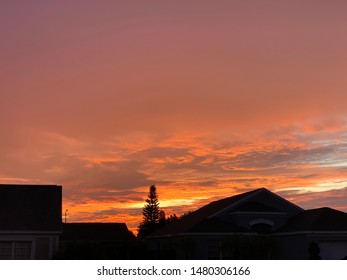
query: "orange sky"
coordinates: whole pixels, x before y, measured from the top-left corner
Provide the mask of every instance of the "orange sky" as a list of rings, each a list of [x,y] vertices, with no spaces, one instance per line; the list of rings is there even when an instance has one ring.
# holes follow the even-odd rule
[[[20,4],[13,1],[2,1],[0,5],[0,109],[1,113],[0,124],[0,183],[50,183],[63,185],[64,209],[68,209],[69,221],[125,221],[130,228],[136,228],[149,185],[157,184],[161,205],[167,213],[181,214],[215,199],[260,187],[266,187],[305,208],[328,206],[347,211],[347,93],[347,22],[345,1],[136,1],[81,1],[50,3],[46,1],[28,1]]]

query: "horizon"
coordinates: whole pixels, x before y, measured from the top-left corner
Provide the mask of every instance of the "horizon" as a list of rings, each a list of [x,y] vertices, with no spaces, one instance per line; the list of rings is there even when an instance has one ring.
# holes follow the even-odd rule
[[[3,0],[0,11],[1,19],[0,71],[1,113],[0,151],[3,159],[0,164],[0,184],[57,184],[63,186],[63,210],[68,209],[68,222],[126,222],[129,228],[135,229],[142,218],[141,213],[150,185],[156,185],[160,204],[165,213],[181,215],[217,199],[264,187],[305,209],[328,207],[347,212],[347,80],[347,36],[346,3],[339,1],[295,1],[284,3],[272,0],[261,3],[257,1],[179,1],[172,3],[157,1],[138,1],[99,3],[90,0],[84,1],[50,3],[39,1],[18,4]]]

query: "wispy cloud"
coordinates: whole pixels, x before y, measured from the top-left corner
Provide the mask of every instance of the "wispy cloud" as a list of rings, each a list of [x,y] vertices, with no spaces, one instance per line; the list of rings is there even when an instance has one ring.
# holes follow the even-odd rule
[[[117,220],[124,215],[129,215],[133,228],[138,221],[149,184],[157,184],[162,206],[169,214],[176,210],[179,215],[212,200],[260,187],[266,187],[282,195],[303,207],[331,206],[342,210],[346,209],[344,192],[347,186],[346,169],[347,136],[342,125],[339,129],[327,130],[309,129],[303,126],[295,126],[281,129],[262,131],[255,140],[252,133],[233,132],[236,137],[218,139],[212,134],[184,136],[176,133],[162,138],[151,139],[150,135],[124,139],[110,138],[101,142],[75,139],[63,135],[37,131],[31,136],[31,146],[17,140],[16,148],[3,151],[7,161],[1,163],[2,182],[33,183],[56,183],[64,185],[64,207],[69,208],[70,218],[74,220],[85,220],[89,218],[97,220]],[[22,166],[24,170],[18,170],[18,166]]]
[[[294,4],[281,1],[268,1],[261,5],[256,1],[223,1],[213,2],[200,0],[178,3],[174,9],[169,2],[132,4],[113,1],[100,5],[87,1],[78,1],[68,7],[64,2],[16,5],[10,1],[2,6],[0,32],[2,40],[0,47],[0,113],[0,183],[47,183],[62,184],[64,188],[64,207],[69,207],[69,218],[74,220],[131,218],[133,225],[140,215],[141,199],[145,199],[150,184],[157,184],[162,204],[167,211],[182,212],[219,198],[259,187],[265,187],[289,197],[304,206],[312,207],[324,203],[345,209],[337,193],[345,187],[347,160],[347,86],[346,79],[347,19],[344,12],[346,4],[336,1]],[[332,199],[324,201],[314,197],[318,193]]]

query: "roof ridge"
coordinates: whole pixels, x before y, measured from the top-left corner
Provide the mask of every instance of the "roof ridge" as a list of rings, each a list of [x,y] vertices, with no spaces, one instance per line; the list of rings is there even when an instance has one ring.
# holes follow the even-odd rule
[[[159,229],[148,236],[162,235],[162,232],[170,231],[171,228],[177,230],[176,224],[181,224],[181,231],[187,231],[192,228],[197,224],[205,219],[214,217],[215,211],[213,208],[215,207],[218,209],[222,208],[223,212],[229,205],[228,201],[230,201],[231,205],[235,205],[234,204],[233,200],[237,199],[237,201],[243,201],[244,198],[247,197],[264,189],[263,187],[258,189],[252,190],[244,193],[240,193],[229,197],[210,202],[210,203],[199,208],[192,212],[188,215],[164,227]],[[227,207],[222,205],[228,203]],[[219,213],[219,210],[216,211]]]
[[[234,198],[235,198],[238,196],[242,196],[242,198],[236,201],[230,205],[227,206],[213,214],[207,217],[208,218],[214,217],[232,207],[239,204],[247,199],[248,199],[257,193],[268,189],[262,187],[245,193],[243,193],[229,197],[229,199]],[[228,199],[227,197],[226,199]]]

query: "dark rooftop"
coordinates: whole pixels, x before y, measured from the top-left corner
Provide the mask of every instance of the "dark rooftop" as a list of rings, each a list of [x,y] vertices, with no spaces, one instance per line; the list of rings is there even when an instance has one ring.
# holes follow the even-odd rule
[[[0,184],[0,230],[43,231],[61,231],[62,218],[61,216],[62,210],[62,187],[57,185],[8,185]]]
[[[233,209],[234,212],[275,212],[284,212],[281,210],[258,202],[253,201],[249,201]]]
[[[160,229],[149,235],[149,237],[153,236],[162,235],[169,235],[192,231],[192,230],[196,231],[196,229],[202,230],[203,224],[200,224],[203,220],[204,224],[209,221],[204,221],[212,215],[245,198],[256,192],[258,192],[265,189],[261,188],[237,195],[216,201],[212,202],[207,205],[202,207],[186,216]]]
[[[225,221],[219,218],[215,217],[214,217],[212,218],[205,219],[187,231],[190,232],[197,232],[202,233],[207,232],[211,232],[211,229],[213,229],[213,232],[218,233],[231,233],[229,232],[238,233],[249,232],[251,231],[234,223],[228,222],[230,221]]]
[[[87,241],[110,242],[119,242],[126,241],[133,237],[132,233],[128,229],[125,223],[63,223],[63,232],[61,237],[61,241]]]
[[[322,208],[307,210],[297,215],[290,219],[288,223],[279,230],[279,232],[284,232],[307,231],[347,231],[347,213],[326,207]]]

